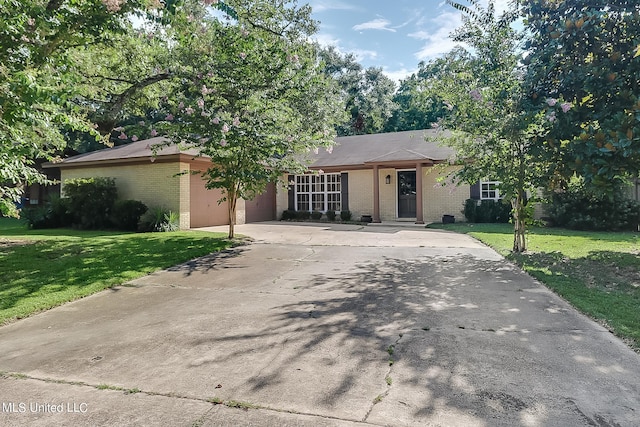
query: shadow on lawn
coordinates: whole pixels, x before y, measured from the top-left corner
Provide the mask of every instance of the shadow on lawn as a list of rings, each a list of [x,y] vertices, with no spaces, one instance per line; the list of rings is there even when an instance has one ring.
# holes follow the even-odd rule
[[[242,367],[247,347],[254,353],[268,355],[258,374],[247,381],[250,390],[268,402],[277,394],[277,404],[309,396],[321,413],[334,415],[336,407],[364,417],[358,420],[376,422],[376,408],[392,408],[398,424],[441,422],[474,425],[547,425],[556,421],[546,418],[561,405],[575,422],[593,421],[582,413],[572,400],[546,394],[549,381],[570,397],[573,384],[562,384],[563,379],[554,379],[545,354],[536,354],[526,337],[527,330],[538,328],[570,328],[571,319],[538,287],[527,281],[522,290],[522,274],[518,269],[495,262],[460,256],[444,258],[430,257],[414,260],[388,258],[358,265],[348,271],[315,274],[300,286],[300,300],[275,307],[267,323],[250,334],[235,335],[229,330],[222,336],[202,339],[217,348],[219,357],[211,361],[214,372],[231,363]],[[537,310],[548,323],[531,325],[528,317],[520,318],[521,311]],[[363,395],[353,395],[372,381],[377,385]],[[500,346],[517,347],[507,356],[502,354]],[[486,314],[486,302],[499,311]],[[290,394],[286,384],[295,384],[295,394]],[[581,374],[592,367],[576,368]],[[529,301],[522,301],[523,295],[531,295]],[[394,386],[403,391],[394,395]],[[274,354],[274,348],[287,348]],[[370,401],[369,410],[361,404]],[[305,292],[314,297],[304,299]],[[374,404],[377,395],[381,403]]]
[[[94,233],[80,232],[79,239],[55,239],[38,241],[32,244],[0,247],[0,310],[6,310],[24,304],[32,304],[27,299],[36,298],[50,302],[40,308],[48,308],[119,284],[159,269],[168,268],[191,258],[199,257],[225,249],[230,245],[226,240],[212,237],[194,239],[186,235],[169,236],[159,233],[150,234]],[[184,265],[187,271],[204,267],[204,261],[195,260]],[[226,251],[221,253],[219,262],[235,254]],[[209,269],[218,259],[209,259]],[[63,230],[50,230],[57,233]],[[71,229],[69,235],[75,235]],[[17,313],[20,317],[25,313]]]
[[[567,237],[571,236],[580,237],[591,240],[608,242],[635,243],[640,243],[640,233],[629,231],[614,232],[602,231],[591,231],[573,230],[555,227],[529,227],[527,231],[528,235],[544,236]],[[427,225],[427,228],[452,231],[466,234],[474,232],[479,233],[513,235],[513,224],[481,223],[467,223],[445,224],[435,223]]]
[[[604,325],[638,351],[640,347],[640,276],[640,255],[626,252],[602,251],[592,251],[586,257],[569,258],[558,252],[521,254],[512,254],[508,257],[514,260],[530,274],[543,282],[550,288],[568,300],[579,309]]]

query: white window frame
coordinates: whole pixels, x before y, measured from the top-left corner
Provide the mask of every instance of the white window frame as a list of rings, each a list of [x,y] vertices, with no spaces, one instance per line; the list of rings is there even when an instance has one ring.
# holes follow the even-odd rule
[[[480,200],[499,200],[502,198],[500,194],[499,187],[501,183],[500,181],[491,181],[488,180],[484,181],[480,181]],[[491,193],[494,193],[492,198]],[[487,194],[487,196],[484,195]]]
[[[329,210],[329,206],[338,207],[335,211],[339,211],[341,206],[341,173],[326,173],[324,174],[308,174],[295,176],[294,194],[295,208],[296,211],[306,210],[310,212],[315,210],[325,213]],[[301,196],[306,196],[304,200],[300,200]]]

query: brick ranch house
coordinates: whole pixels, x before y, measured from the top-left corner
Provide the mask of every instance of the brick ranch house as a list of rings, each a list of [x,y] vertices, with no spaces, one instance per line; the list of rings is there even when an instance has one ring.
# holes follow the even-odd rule
[[[195,150],[181,150],[175,145],[161,148],[154,157],[151,147],[164,141],[162,137],[158,137],[125,145],[70,157],[59,162],[45,164],[44,168],[56,168],[60,170],[61,191],[64,195],[64,180],[78,178],[101,177],[115,178],[119,198],[140,200],[149,207],[159,207],[179,213],[180,221],[180,228],[184,229],[228,224],[227,202],[218,204],[222,193],[217,189],[207,190],[201,175],[189,172],[206,170],[211,161],[205,157],[198,157]],[[275,219],[275,185],[270,185],[265,193],[251,201],[238,200],[237,208],[238,224]]]
[[[469,198],[497,199],[499,195],[495,188],[495,183],[486,182],[475,185],[441,186],[436,179],[453,171],[449,163],[454,154],[452,148],[444,147],[435,142],[436,130],[422,130],[379,134],[338,137],[331,153],[321,149],[314,157],[310,169],[313,174],[287,176],[288,191],[277,191],[277,211],[292,210],[316,210],[324,212],[328,210],[350,210],[356,219],[369,214],[374,222],[387,221],[412,221],[418,223],[440,222],[443,215],[453,215],[458,220],[463,219],[461,212],[465,200]],[[445,169],[436,168],[441,164]]]
[[[250,201],[238,200],[237,224],[277,219],[284,210],[351,211],[354,219],[370,214],[373,221],[412,221],[418,223],[440,222],[443,215],[452,215],[458,220],[464,220],[461,212],[465,199],[499,199],[496,182],[482,182],[475,185],[441,186],[436,179],[453,171],[449,163],[454,151],[435,142],[436,130],[421,130],[381,134],[338,137],[331,153],[321,148],[317,154],[311,154],[310,173],[301,175],[284,175],[284,185],[271,184],[265,193]],[[218,189],[206,190],[204,181],[199,174],[181,173],[205,170],[211,162],[207,157],[198,157],[195,150],[180,151],[176,146],[163,147],[154,157],[150,147],[164,141],[159,137],[104,150],[83,154],[65,159],[58,163],[49,163],[44,167],[60,169],[61,193],[66,179],[94,177],[114,177],[120,198],[140,200],[150,207],[159,206],[180,213],[180,228],[193,228],[227,224],[227,203],[217,204],[222,195]]]

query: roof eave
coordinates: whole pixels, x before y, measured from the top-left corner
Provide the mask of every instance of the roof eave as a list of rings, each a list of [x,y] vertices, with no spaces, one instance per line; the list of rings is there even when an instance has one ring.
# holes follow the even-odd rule
[[[44,168],[58,168],[63,169],[96,166],[128,165],[135,164],[165,163],[170,162],[199,163],[209,163],[211,162],[209,158],[191,155],[183,153],[176,154],[153,156],[144,156],[128,158],[102,159],[88,161],[66,162],[63,161],[58,163],[50,162],[45,163],[41,166]]]

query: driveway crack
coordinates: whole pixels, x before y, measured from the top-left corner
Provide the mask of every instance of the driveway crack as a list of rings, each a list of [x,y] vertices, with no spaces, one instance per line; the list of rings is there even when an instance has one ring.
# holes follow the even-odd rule
[[[395,362],[395,356],[396,348],[402,339],[404,335],[403,333],[400,333],[398,338],[396,339],[394,343],[389,345],[385,350],[389,354],[388,365],[388,369],[385,375],[384,379],[386,384],[386,388],[383,393],[377,395],[372,401],[367,412],[363,418],[361,422],[367,422],[367,420],[371,414],[376,404],[380,403],[383,399],[387,397],[391,389],[393,383],[393,379],[391,375],[393,371],[393,367]]]
[[[25,374],[13,372],[0,371],[0,379],[5,378],[9,378],[15,380],[32,380],[47,383],[85,387],[103,391],[120,391],[126,394],[141,394],[149,396],[154,396],[177,399],[181,399],[199,402],[204,402],[214,405],[221,405],[231,409],[245,410],[260,410],[284,414],[300,415],[327,420],[342,421],[377,426],[378,424],[353,419],[289,409],[276,408],[263,405],[230,399],[226,400],[214,398],[205,398],[187,395],[171,392],[157,392],[135,388],[129,389],[125,387],[102,384],[92,384],[87,382],[37,377]],[[195,420],[195,425],[205,422],[206,413]]]

